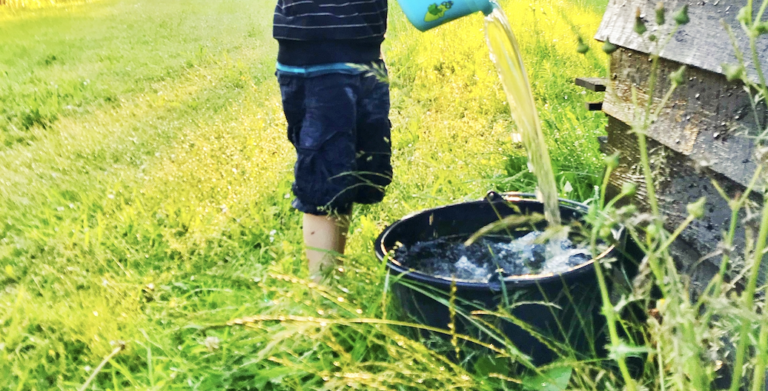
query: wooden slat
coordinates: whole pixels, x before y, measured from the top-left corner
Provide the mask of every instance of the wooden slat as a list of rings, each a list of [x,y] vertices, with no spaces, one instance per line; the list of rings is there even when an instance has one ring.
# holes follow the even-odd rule
[[[698,1],[678,0],[664,1],[667,11],[667,23],[660,27],[656,25],[654,9],[657,1],[641,0],[610,0],[595,39],[602,41],[608,38],[613,43],[619,46],[647,53],[670,32],[674,25],[673,14],[686,3],[689,7],[690,23],[681,27],[661,53],[661,57],[715,72],[722,73],[722,63],[733,64],[737,63],[731,41],[726,31],[720,23],[721,18],[732,28],[742,53],[750,53],[749,40],[736,19],[737,13],[747,2],[742,0],[716,0]],[[633,32],[636,8],[640,8],[648,30],[643,37]],[[768,39],[757,39],[757,50],[761,55],[761,63],[765,69],[768,62]],[[747,73],[756,82],[757,75],[750,56],[747,56]],[[651,33],[661,38],[654,43],[647,38]],[[761,2],[753,1],[755,16]]]
[[[601,111],[603,106],[603,102],[586,102],[585,105],[587,110],[590,111]]]
[[[705,218],[695,221],[682,233],[681,238],[695,251],[685,263],[696,263],[699,257],[715,252],[722,239],[722,232],[728,230],[730,218],[730,210],[727,203],[712,185],[709,178],[714,178],[731,197],[744,190],[742,186],[722,176],[705,169],[698,171],[690,164],[687,157],[664,146],[650,139],[648,145],[652,167],[655,172],[655,185],[660,209],[665,217],[665,227],[671,231],[677,228],[687,217],[686,205],[695,201],[702,196],[707,198]],[[625,182],[631,182],[638,185],[638,191],[632,202],[645,212],[650,210],[644,178],[641,168],[636,136],[627,125],[615,118],[609,116],[608,131],[608,140],[604,149],[605,154],[620,151],[620,164],[610,178],[611,190],[608,195],[615,195]],[[743,249],[744,231],[742,226],[738,231],[735,244]],[[718,266],[720,257],[714,257],[711,261]]]
[[[575,78],[575,85],[580,86],[592,91],[598,92],[602,92],[606,90],[606,85],[608,84],[608,80],[603,78],[589,78],[583,77],[585,78]]]
[[[756,167],[754,156],[755,144],[753,136],[757,135],[756,117],[763,127],[768,121],[768,116],[763,105],[759,105],[757,115],[752,109],[748,95],[738,83],[728,83],[722,75],[694,68],[686,71],[684,85],[679,86],[667,104],[660,113],[658,121],[650,125],[648,136],[675,151],[688,157],[690,161],[705,163],[712,171],[723,175],[744,186],[748,184]],[[617,76],[609,85],[603,106],[605,113],[626,123],[632,123],[643,116],[642,108],[648,100],[650,65],[645,54],[626,49],[620,49],[611,56],[611,73]],[[662,59],[659,63],[659,83],[654,95],[654,111],[669,88],[668,74],[678,68],[679,64]],[[640,108],[636,107],[631,94],[634,87]]]

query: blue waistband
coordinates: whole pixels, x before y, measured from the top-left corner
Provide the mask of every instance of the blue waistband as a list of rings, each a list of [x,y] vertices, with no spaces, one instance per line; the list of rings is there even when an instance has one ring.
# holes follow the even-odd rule
[[[347,63],[335,63],[307,66],[290,66],[282,64],[278,62],[276,66],[278,72],[299,76],[309,77],[323,74],[334,73],[359,74],[366,71],[357,64]]]

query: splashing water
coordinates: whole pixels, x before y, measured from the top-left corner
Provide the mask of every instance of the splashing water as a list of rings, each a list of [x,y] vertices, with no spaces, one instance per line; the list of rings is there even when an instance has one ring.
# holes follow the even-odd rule
[[[542,131],[526,71],[521,56],[516,39],[510,27],[505,14],[498,4],[493,3],[493,11],[485,17],[485,26],[486,38],[491,54],[491,59],[495,65],[508,100],[512,116],[522,136],[523,142],[527,151],[530,165],[538,180],[537,197],[544,205],[545,217],[550,225],[557,226],[561,224],[557,187],[548,151]]]
[[[535,242],[542,232],[534,231],[510,241],[510,237],[498,236],[485,237],[470,246],[464,246],[463,241],[456,238],[439,238],[434,240],[418,242],[410,246],[402,246],[396,249],[394,256],[404,266],[435,277],[485,283],[502,278],[535,274],[560,274],[591,259],[589,251],[575,244],[567,238],[546,241],[540,244]]]

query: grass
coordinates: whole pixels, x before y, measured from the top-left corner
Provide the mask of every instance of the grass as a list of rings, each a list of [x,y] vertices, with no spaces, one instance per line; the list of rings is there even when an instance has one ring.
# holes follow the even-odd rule
[[[0,370],[3,388],[16,390],[77,389],[121,340],[127,346],[105,365],[88,389],[515,389],[515,383],[488,376],[489,368],[457,365],[419,341],[409,329],[384,323],[395,318],[384,269],[373,255],[371,242],[387,224],[419,209],[482,196],[488,189],[532,191],[534,180],[525,168],[522,147],[509,136],[515,131],[483,40],[481,16],[468,17],[424,34],[416,32],[393,5],[385,51],[391,74],[395,182],[383,204],[356,209],[346,263],[331,289],[305,284],[299,215],[289,208],[292,156],[273,73],[276,47],[270,36],[271,1],[106,1],[68,7],[16,11],[0,21],[0,222]],[[585,111],[583,101],[596,99],[573,85],[573,77],[605,75],[605,61],[592,50],[586,58],[575,53],[577,34],[589,38],[599,25],[601,4],[545,0],[534,5],[515,0],[503,3],[521,43],[562,189],[569,182],[575,190],[561,195],[580,200],[591,197],[603,166],[595,138],[602,134],[603,116]],[[200,328],[255,314],[266,318],[245,328],[213,328],[203,333]]]
[[[47,8],[71,5],[80,4],[88,2],[90,0],[1,0],[0,5],[8,9],[14,11],[20,9],[25,10]]]

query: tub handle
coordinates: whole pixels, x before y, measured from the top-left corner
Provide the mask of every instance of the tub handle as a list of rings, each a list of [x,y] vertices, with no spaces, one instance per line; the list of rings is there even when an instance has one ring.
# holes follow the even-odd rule
[[[492,202],[501,200],[509,202],[530,201],[539,201],[534,193],[513,192],[506,192],[500,193],[491,189],[486,195],[486,199]],[[586,205],[570,200],[559,198],[559,203],[564,204],[576,209],[582,210],[587,209]]]

